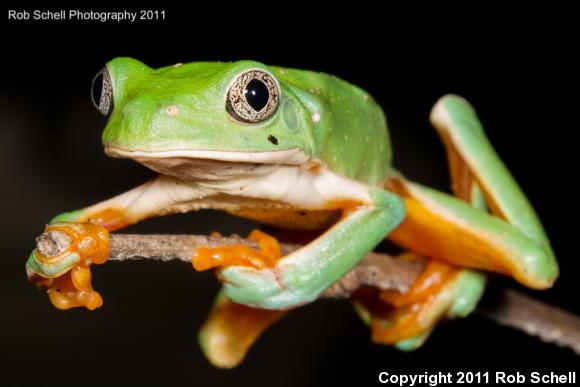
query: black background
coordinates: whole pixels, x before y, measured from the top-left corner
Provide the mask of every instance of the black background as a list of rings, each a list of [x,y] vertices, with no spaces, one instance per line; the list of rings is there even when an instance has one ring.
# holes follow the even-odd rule
[[[361,9],[359,4],[333,5],[322,13],[287,2],[271,7],[252,5],[234,10],[223,4],[217,9],[167,9],[167,21],[131,24],[111,22],[8,22],[3,14],[0,102],[1,239],[0,292],[0,382],[15,385],[71,384],[240,385],[374,385],[379,371],[413,373],[458,370],[552,371],[577,369],[578,359],[570,350],[544,344],[521,333],[495,325],[478,315],[441,325],[423,348],[409,354],[370,344],[368,331],[346,302],[321,301],[295,311],[264,334],[239,368],[228,372],[213,368],[203,357],[195,338],[219,286],[210,273],[198,273],[181,263],[112,263],[93,269],[95,286],[105,298],[104,307],[91,313],[85,310],[57,311],[45,296],[26,281],[24,263],[46,221],[59,213],[91,204],[132,188],[154,174],[131,161],[106,158],[101,149],[100,134],[105,122],[89,102],[89,88],[92,77],[109,60],[117,56],[133,56],[154,67],[187,61],[253,59],[272,64],[323,71],[337,75],[367,89],[384,108],[389,120],[397,167],[410,178],[446,191],[449,183],[444,151],[426,117],[437,98],[450,91],[466,97],[477,109],[492,142],[526,192],[543,220],[561,265],[561,277],[553,289],[532,295],[579,314],[578,295],[577,207],[578,193],[574,186],[577,175],[577,67],[571,56],[577,48],[565,10],[460,9],[461,15],[442,17],[417,5],[414,10]],[[246,233],[255,224],[210,211],[151,220],[129,228],[126,232],[203,233],[215,230]],[[500,279],[494,285],[520,288],[512,281]]]

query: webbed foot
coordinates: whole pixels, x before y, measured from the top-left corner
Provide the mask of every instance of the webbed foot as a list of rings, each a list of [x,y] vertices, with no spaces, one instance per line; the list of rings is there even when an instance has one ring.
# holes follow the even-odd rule
[[[436,261],[429,261],[423,273],[410,289],[405,293],[399,293],[395,291],[387,291],[364,293],[355,296],[355,301],[361,310],[365,310],[371,329],[371,340],[378,344],[394,345],[403,350],[411,350],[420,346],[427,338],[437,323],[442,319],[466,316],[475,308],[484,290],[485,278],[483,274],[468,270],[458,268]]]
[[[199,334],[199,340],[202,350],[209,361],[214,365],[221,368],[232,368],[238,365],[244,358],[250,347],[267,328],[286,314],[286,310],[270,310],[255,308],[235,303],[227,298],[221,291],[217,297],[210,315],[202,327]]]
[[[257,250],[245,245],[241,245],[218,247],[211,248],[207,247],[198,248],[195,253],[192,259],[192,263],[195,270],[200,271],[227,266],[247,266],[258,269],[270,268],[274,266],[277,260],[281,258],[281,251],[279,243],[274,237],[270,236],[259,230],[253,230],[246,239],[257,242],[259,246],[259,250]]]
[[[56,308],[65,310],[74,307],[85,307],[90,310],[94,310],[103,304],[102,296],[92,288],[90,264],[103,264],[107,259],[109,254],[109,235],[107,230],[100,226],[90,223],[79,223],[59,222],[47,226],[43,234],[38,241],[38,248],[32,252],[27,263],[27,272],[29,280],[41,288],[46,288],[51,302]]]

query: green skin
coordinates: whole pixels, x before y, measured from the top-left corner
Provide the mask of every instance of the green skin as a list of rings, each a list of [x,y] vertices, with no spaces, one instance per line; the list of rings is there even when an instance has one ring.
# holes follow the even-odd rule
[[[267,66],[253,61],[226,63],[201,62],[153,69],[134,59],[117,57],[106,65],[113,84],[114,107],[102,137],[106,152],[112,156],[132,158],[160,172],[161,177],[107,201],[56,217],[53,221],[83,222],[96,212],[109,208],[123,209],[134,223],[150,217],[205,208],[227,209],[232,203],[243,208],[245,199],[281,202],[303,210],[329,209],[329,203],[351,200],[364,204],[346,215],[321,236],[303,248],[279,260],[275,270],[235,266],[225,267],[220,274],[226,296],[238,303],[269,309],[290,308],[313,301],[329,286],[350,270],[404,219],[405,207],[401,198],[383,188],[384,179],[397,172],[391,168],[391,147],[384,115],[381,109],[365,91],[333,76],[320,73]],[[455,137],[458,150],[485,183],[492,196],[507,215],[505,221],[488,214],[478,189],[474,189],[472,205],[448,195],[416,185],[424,193],[473,227],[498,237],[517,252],[512,259],[526,274],[517,280],[527,285],[540,288],[550,286],[557,276],[558,267],[543,229],[530,204],[490,145],[472,108],[458,96],[446,96],[438,104],[440,113],[448,114],[448,132]],[[242,123],[232,118],[226,109],[225,96],[233,78],[249,69],[262,69],[277,79],[280,89],[280,105],[273,116],[257,124]],[[485,275],[466,269],[448,288],[448,294],[432,312],[461,317],[473,310],[483,291]],[[176,157],[186,164],[202,158],[240,164],[256,162],[262,167],[253,172],[213,179],[200,179],[190,175],[192,168],[171,168],[166,161]],[[27,264],[29,272],[51,277],[64,273],[77,262],[70,258],[49,266],[38,261],[33,253]],[[414,348],[425,339],[426,335],[399,343],[401,349]],[[314,163],[320,166],[319,172],[311,172],[303,166]],[[210,200],[220,193],[221,201]],[[269,140],[272,135],[277,139],[277,145]],[[179,109],[170,115],[171,107]]]

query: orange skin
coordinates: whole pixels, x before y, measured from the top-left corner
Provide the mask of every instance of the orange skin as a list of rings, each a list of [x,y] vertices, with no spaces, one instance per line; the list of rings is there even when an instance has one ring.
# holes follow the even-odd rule
[[[385,303],[394,307],[388,314],[386,319],[378,315],[373,318],[371,323],[372,337],[373,342],[383,344],[395,344],[400,341],[414,337],[427,331],[432,324],[427,315],[432,305],[442,288],[462,270],[430,259],[424,271],[409,290],[404,293],[389,290],[379,292],[378,298]]]
[[[247,238],[249,240],[258,242],[260,250],[256,250],[244,245],[229,246],[212,248],[205,247],[201,247],[197,249],[192,259],[192,264],[195,270],[202,271],[222,266],[237,265],[249,266],[258,269],[262,269],[268,267],[273,267],[278,259],[282,257],[280,246],[276,239],[258,230],[253,230]]]
[[[57,257],[76,251],[80,258],[79,263],[68,272],[56,278],[46,278],[36,275],[31,279],[37,286],[47,289],[50,301],[56,308],[64,310],[76,307],[85,307],[89,310],[97,309],[103,305],[103,300],[99,293],[92,288],[90,264],[102,264],[107,261],[109,250],[109,236],[108,231],[123,227],[128,223],[120,210],[105,210],[94,215],[90,218],[90,222],[80,223],[73,223],[69,225],[65,222],[47,226],[45,232],[57,231],[66,234],[70,240],[70,244],[66,251],[58,255]],[[45,256],[36,250],[37,259],[48,262],[56,258]]]

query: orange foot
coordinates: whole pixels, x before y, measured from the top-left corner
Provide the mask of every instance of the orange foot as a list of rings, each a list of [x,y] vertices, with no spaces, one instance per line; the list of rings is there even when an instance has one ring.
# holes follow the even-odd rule
[[[238,245],[212,248],[202,247],[197,249],[192,259],[193,268],[198,271],[202,271],[214,268],[233,265],[249,266],[258,269],[273,267],[276,262],[281,256],[281,250],[277,239],[258,230],[253,230],[250,234],[247,239],[258,242],[259,246],[259,251],[244,245]]]
[[[209,317],[202,327],[199,336],[201,347],[208,360],[214,365],[221,368],[231,368],[236,366],[242,361],[250,347],[267,328],[288,312],[284,310],[272,310],[260,309],[238,304],[228,299],[222,293],[218,298]]]
[[[449,303],[444,301],[450,296],[445,290],[446,285],[450,284],[461,270],[440,262],[430,260],[423,273],[406,293],[400,293],[392,290],[382,291],[372,296],[372,303],[367,295],[361,304],[369,309],[371,322],[372,341],[378,344],[392,345],[404,340],[428,333],[443,315]]]
[[[89,223],[67,223],[63,222],[47,226],[45,233],[52,232],[57,232],[66,237],[70,243],[66,249],[52,256],[43,254],[38,250],[34,252],[35,259],[39,262],[40,267],[52,265],[57,265],[72,254],[77,253],[79,257],[79,262],[69,270],[54,278],[48,278],[41,273],[35,274],[29,279],[39,287],[46,288],[51,302],[56,308],[64,310],[75,307],[85,307],[91,311],[103,305],[103,300],[99,293],[92,288],[90,264],[103,264],[107,259],[109,251],[109,238],[107,230],[97,225]]]

